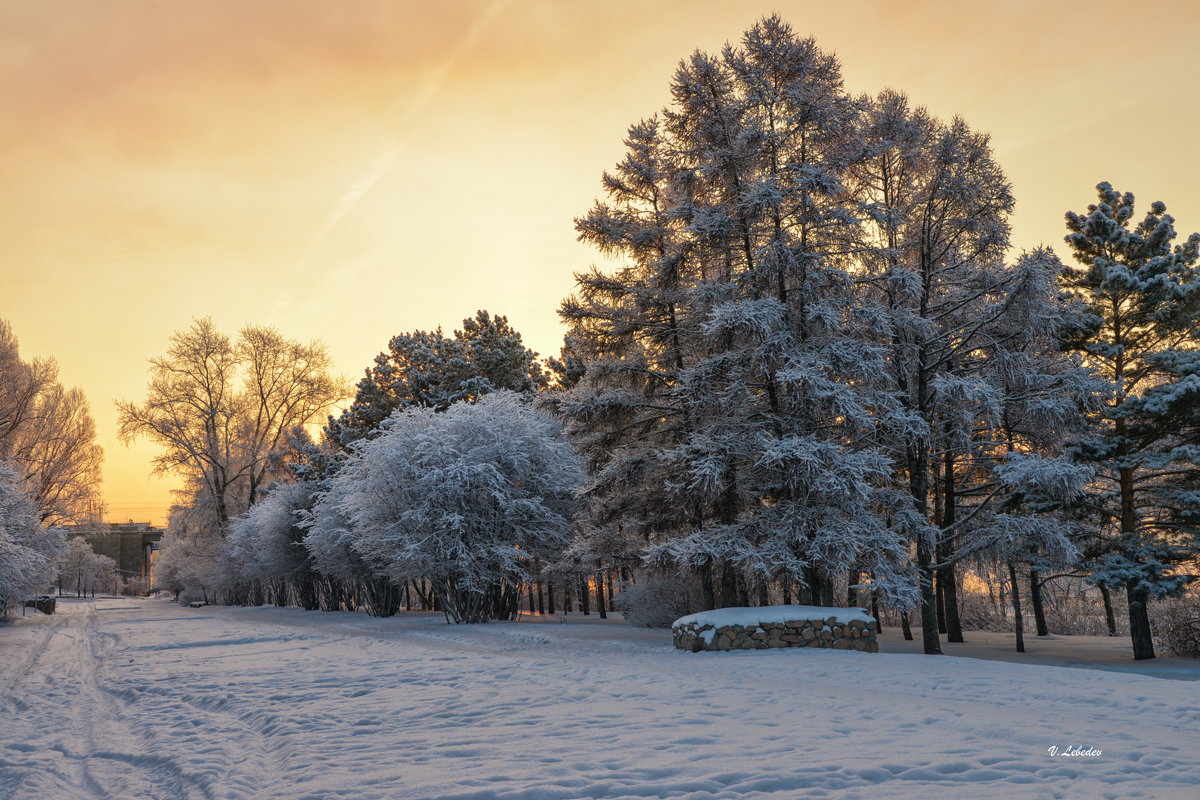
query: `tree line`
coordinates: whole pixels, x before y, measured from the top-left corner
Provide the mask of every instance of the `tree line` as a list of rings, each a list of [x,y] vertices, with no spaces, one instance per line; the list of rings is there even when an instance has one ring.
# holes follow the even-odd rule
[[[896,90],[854,96],[844,88],[838,59],[772,15],[715,55],[698,51],[679,63],[663,110],[630,126],[623,160],[602,176],[603,195],[576,223],[577,234],[606,260],[582,274],[559,310],[567,332],[561,358],[540,362],[503,317],[480,312],[452,333],[418,331],[396,335],[356,387],[353,402],[314,440],[307,432],[349,394],[331,377],[322,345],[290,343],[269,329],[248,328],[232,343],[203,319],[173,338],[167,356],[153,360],[146,403],[120,405],[123,436],[147,436],[165,447],[157,468],[185,475],[188,491],[173,513],[160,569],[166,581],[221,591],[229,600],[294,602],[312,608],[366,607],[387,614],[413,598],[460,621],[512,617],[521,594],[542,581],[604,590],[609,576],[685,586],[700,608],[773,602],[884,604],[919,617],[926,653],[940,653],[939,630],[960,641],[959,593],[963,572],[986,562],[1004,567],[1017,615],[1025,575],[1036,614],[1045,582],[1062,573],[1084,575],[1105,594],[1123,593],[1136,658],[1154,657],[1147,602],[1185,590],[1196,560],[1200,290],[1196,233],[1181,243],[1161,202],[1138,218],[1133,197],[1101,182],[1094,204],[1066,216],[1071,265],[1045,247],[1011,256],[1009,220],[1016,200],[986,136],[961,119],[940,120]]]

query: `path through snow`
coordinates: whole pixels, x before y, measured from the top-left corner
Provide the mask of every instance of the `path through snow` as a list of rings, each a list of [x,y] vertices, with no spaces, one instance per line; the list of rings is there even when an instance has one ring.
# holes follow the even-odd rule
[[[181,608],[167,601],[114,599],[59,602],[60,613],[0,627],[0,797],[23,800],[115,798],[345,800],[396,798],[491,800],[583,798],[1058,798],[1200,798],[1200,684],[1112,672],[920,655],[801,650],[689,654],[671,649],[669,632],[590,622],[446,626],[439,615],[404,615],[388,620],[287,609]],[[1051,746],[1094,748],[1098,757],[1051,757]]]

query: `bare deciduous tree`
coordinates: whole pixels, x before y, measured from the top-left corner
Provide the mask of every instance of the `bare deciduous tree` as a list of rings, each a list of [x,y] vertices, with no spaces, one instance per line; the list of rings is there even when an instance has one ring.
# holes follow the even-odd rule
[[[118,402],[120,438],[127,442],[144,437],[164,448],[154,462],[155,474],[177,474],[194,482],[212,509],[218,529],[223,533],[232,517],[250,507],[279,456],[286,432],[319,419],[349,394],[344,380],[330,376],[331,361],[323,343],[316,341],[306,344],[287,339],[271,326],[245,326],[235,341],[218,331],[210,318],[195,320],[189,329],[172,334],[166,355],[150,359],[150,376],[145,403]]]
[[[103,450],[96,442],[96,430],[87,399],[80,388],[65,388],[58,379],[58,368],[54,359],[35,359],[28,363],[21,359],[17,339],[8,323],[0,319],[0,457],[20,465],[26,491],[35,504],[39,520],[44,524],[82,523],[99,518],[101,507],[99,491]]]

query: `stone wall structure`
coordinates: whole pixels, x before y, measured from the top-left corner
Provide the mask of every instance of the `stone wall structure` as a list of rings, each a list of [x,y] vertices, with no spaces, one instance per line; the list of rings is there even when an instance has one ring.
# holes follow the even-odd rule
[[[672,628],[675,647],[693,652],[761,649],[791,647],[811,647],[878,652],[878,623],[859,609],[848,609],[780,606],[759,608],[723,609],[689,616],[676,621]]]

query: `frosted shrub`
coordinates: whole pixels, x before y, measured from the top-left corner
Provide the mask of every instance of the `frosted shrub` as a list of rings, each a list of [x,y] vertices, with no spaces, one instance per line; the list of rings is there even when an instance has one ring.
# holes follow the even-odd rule
[[[555,559],[567,545],[575,507],[577,486],[584,480],[579,460],[556,419],[532,407],[523,396],[508,391],[489,394],[475,403],[456,402],[444,411],[415,407],[391,415],[374,438],[360,439],[312,511],[306,543],[319,568],[327,557],[351,556],[366,567],[372,580],[385,580],[396,587],[411,579],[425,579],[447,617],[457,623],[515,618],[518,587],[533,579],[534,564]]]
[[[146,596],[150,590],[149,582],[144,578],[136,577],[126,579],[121,594],[129,596]]]
[[[1013,621],[997,614],[995,609],[989,598],[983,594],[971,592],[963,592],[958,595],[958,606],[961,626],[963,630],[974,631],[1009,632],[1013,630]]]
[[[703,598],[697,579],[675,574],[643,574],[636,583],[623,583],[618,601],[619,609],[623,614],[625,621],[638,627],[669,628],[676,619],[703,610]]]
[[[1047,623],[1050,633],[1057,635],[1078,635],[1105,636],[1109,634],[1103,606],[1076,598],[1070,602],[1061,604],[1057,607],[1047,609]],[[1128,635],[1128,615],[1122,613],[1119,605],[1114,616],[1118,634]]]
[[[1193,595],[1161,601],[1153,607],[1154,620],[1152,624],[1156,646],[1176,656],[1200,658],[1200,597]]]

